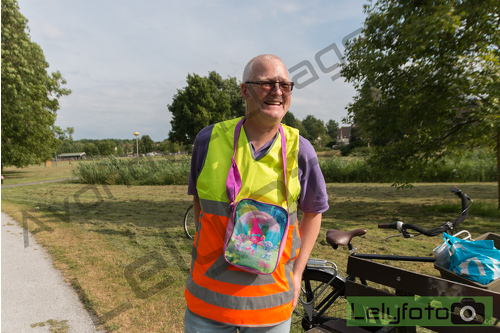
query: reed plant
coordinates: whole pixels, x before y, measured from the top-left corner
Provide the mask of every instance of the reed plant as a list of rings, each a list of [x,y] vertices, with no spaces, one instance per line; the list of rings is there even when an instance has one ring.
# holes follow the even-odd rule
[[[144,159],[138,161],[134,159],[118,159],[112,156],[110,158],[86,163],[80,163],[74,171],[75,176],[79,176],[81,183],[94,184],[119,185],[172,185],[187,184],[190,167],[189,159],[185,158],[179,161],[174,162],[168,159],[159,157]]]
[[[180,160],[176,161],[161,157],[142,159],[138,162],[134,159],[118,159],[111,156],[111,158],[79,163],[73,171],[75,176],[79,177],[82,183],[91,184],[122,185],[187,185],[190,167],[190,157],[185,157]],[[460,156],[448,157],[430,165],[420,174],[412,174],[412,179],[404,179],[407,183],[436,182],[497,182],[497,175],[496,160],[494,152],[486,150],[475,150]],[[398,175],[387,169],[378,169],[369,164],[365,157],[351,157],[329,156],[319,158],[319,164],[327,183],[392,183],[398,180]]]
[[[433,182],[492,182],[497,181],[497,171],[496,160],[494,152],[487,150],[474,150],[458,156],[451,156],[429,165],[422,173],[412,175],[412,179],[405,180],[410,183]],[[389,182],[393,182],[398,179],[398,175],[387,169],[379,169],[375,168],[368,163],[364,157],[343,158],[338,156],[332,156],[331,158],[325,159],[320,159],[320,166],[327,183],[347,183],[351,182],[364,183],[373,182],[378,183]]]

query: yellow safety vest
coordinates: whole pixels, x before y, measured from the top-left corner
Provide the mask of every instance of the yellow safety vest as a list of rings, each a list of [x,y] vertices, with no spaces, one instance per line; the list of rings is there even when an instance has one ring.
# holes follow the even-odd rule
[[[193,245],[191,268],[187,281],[185,295],[188,308],[193,312],[203,317],[237,326],[266,326],[275,325],[289,319],[293,310],[292,303],[294,294],[292,277],[293,261],[299,253],[300,243],[297,221],[297,202],[300,192],[300,183],[298,177],[298,164],[297,160],[299,145],[298,130],[282,124],[287,142],[287,176],[290,222],[285,248],[276,271],[270,275],[262,275],[246,272],[228,264],[223,257],[224,239],[230,211],[226,188],[226,181],[233,153],[234,129],[241,117],[214,125],[205,162],[197,181],[197,189],[201,205],[200,221]],[[266,155],[258,160],[253,159],[251,148],[243,128],[242,128],[237,147],[236,160],[242,179],[242,187],[236,200],[248,198],[279,205],[287,209],[283,174],[283,162],[281,156],[281,142],[279,135]]]

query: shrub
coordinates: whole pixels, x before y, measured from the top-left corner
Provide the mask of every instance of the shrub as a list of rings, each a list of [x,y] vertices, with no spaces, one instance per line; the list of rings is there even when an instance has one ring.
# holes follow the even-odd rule
[[[183,185],[188,183],[188,179],[190,167],[188,158],[184,158],[179,162],[173,162],[165,158],[160,158],[142,159],[139,163],[134,159],[118,159],[112,156],[110,158],[86,163],[81,163],[73,171],[75,175],[79,177],[81,182],[92,184],[123,185]]]
[[[497,182],[497,173],[496,158],[494,152],[481,149],[468,152],[460,156],[446,158],[429,166],[421,175],[414,174],[412,179],[406,179],[404,182]],[[334,157],[320,161],[320,167],[323,172],[326,182],[338,182],[342,183],[351,182],[393,182],[399,179],[397,175],[387,169],[379,170],[369,165],[364,158],[359,157],[345,158],[334,156]],[[358,155],[363,156],[367,151],[365,147],[359,147],[354,150]]]
[[[82,162],[73,170],[83,183],[94,184],[123,185],[187,185],[190,168],[190,160],[186,157],[177,162],[173,162],[164,157],[157,157],[149,159],[142,159],[138,165],[136,159],[118,159],[114,157],[90,162]],[[492,182],[497,181],[497,175],[496,158],[494,152],[486,150],[477,150],[465,153],[462,157],[449,157],[430,166],[420,175],[415,174],[413,179],[404,180],[409,183],[420,182]],[[360,183],[373,182],[385,182],[392,183],[399,179],[397,175],[393,174],[390,169],[377,169],[373,167],[362,157],[343,158],[338,156],[333,156],[329,158],[320,159],[319,164],[327,183],[345,183],[356,182]],[[353,151],[361,155],[366,154],[366,148],[359,147]]]

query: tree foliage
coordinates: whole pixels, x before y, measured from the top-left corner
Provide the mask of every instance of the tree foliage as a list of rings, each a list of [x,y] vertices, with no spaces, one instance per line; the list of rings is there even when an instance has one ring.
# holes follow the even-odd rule
[[[103,156],[108,156],[113,155],[117,152],[115,152],[115,147],[116,147],[114,142],[110,140],[100,140],[97,145],[99,152],[100,155]]]
[[[353,84],[358,94],[348,108],[348,116],[344,121],[357,124],[360,134],[375,148],[371,163],[400,171],[396,183],[405,183],[406,176],[422,170],[428,163],[433,162],[452,152],[463,151],[465,147],[474,147],[479,145],[495,147],[500,121],[500,2],[496,0],[438,0],[432,1],[416,0],[379,0],[365,6],[367,17],[362,34],[347,45],[346,54],[347,65],[342,69],[342,75]]]
[[[303,136],[308,140],[321,146],[322,140],[326,134],[327,131],[323,120],[319,119],[312,115],[308,115],[302,120],[302,124],[307,132],[307,136]]]
[[[71,91],[62,87],[66,82],[59,71],[48,75],[47,70],[49,66],[39,45],[31,41],[27,24],[28,20],[20,13],[17,1],[13,0],[2,0],[1,19],[1,96],[2,118],[1,126],[2,144],[2,166],[12,166],[21,167],[42,162],[53,155],[59,143],[54,125],[59,107],[59,98],[65,95],[69,95]]]
[[[96,156],[100,155],[100,152],[98,147],[95,143],[91,142],[87,142],[83,144],[83,150],[86,154],[88,156]]]
[[[208,77],[202,77],[196,74],[187,76],[187,86],[177,91],[173,98],[172,104],[168,105],[168,109],[172,114],[171,124],[172,128],[169,134],[169,140],[186,144],[192,144],[198,132],[203,128],[211,124],[221,121],[244,115],[245,111],[244,99],[240,96],[240,86],[236,79],[231,77],[224,79],[213,70]]]
[[[156,143],[151,139],[149,135],[143,135],[139,141],[139,152],[142,153],[150,153],[156,151]]]
[[[339,129],[339,125],[337,121],[331,119],[327,122],[326,127],[326,132],[331,138],[336,139],[338,130]]]

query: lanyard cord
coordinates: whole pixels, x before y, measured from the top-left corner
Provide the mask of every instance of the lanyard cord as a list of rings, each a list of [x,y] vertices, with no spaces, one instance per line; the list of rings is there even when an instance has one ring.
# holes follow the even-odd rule
[[[235,201],[236,198],[241,189],[242,183],[241,176],[235,160],[235,156],[236,152],[237,144],[242,126],[245,120],[244,116],[238,123],[235,128],[234,139],[233,153],[231,166],[229,172],[226,183],[226,189],[229,200],[230,201],[231,211],[234,211]],[[280,123],[279,128],[281,143],[281,147],[283,164],[285,189],[287,208],[287,213],[289,208],[288,195],[287,181],[286,172],[287,168],[286,149],[286,141],[283,129]]]

